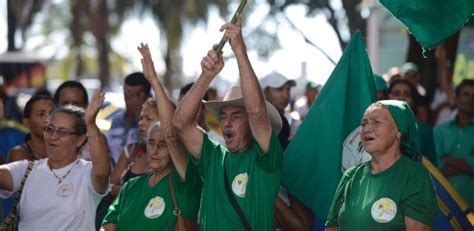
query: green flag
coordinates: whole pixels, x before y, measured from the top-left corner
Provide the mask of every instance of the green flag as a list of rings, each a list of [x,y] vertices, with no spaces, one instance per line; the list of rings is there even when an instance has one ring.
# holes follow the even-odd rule
[[[424,51],[432,49],[442,43],[461,28],[469,19],[474,13],[474,0],[379,0],[388,10],[406,26],[423,48]]]
[[[319,217],[325,219],[329,210],[335,191],[341,175],[342,146],[345,139],[359,125],[364,112],[368,105],[375,101],[376,97],[373,75],[368,57],[361,34],[358,30],[353,37],[331,75],[286,150],[284,160],[282,182],[285,188],[313,210]]]

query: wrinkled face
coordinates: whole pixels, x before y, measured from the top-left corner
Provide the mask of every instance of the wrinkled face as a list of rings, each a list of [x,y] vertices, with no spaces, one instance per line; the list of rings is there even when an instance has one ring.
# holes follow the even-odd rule
[[[124,85],[124,95],[126,106],[127,111],[131,112],[134,117],[138,120],[143,105],[147,99],[148,95],[144,90],[143,86],[134,86]]]
[[[159,170],[164,169],[170,165],[171,165],[171,161],[169,152],[166,143],[164,139],[164,135],[162,134],[162,130],[158,128],[155,128],[150,131],[147,142],[147,148],[148,162],[151,169],[155,170]]]
[[[235,106],[226,106],[221,108],[220,115],[220,127],[223,134],[226,146],[230,152],[237,152],[246,150],[250,145],[252,136],[251,133],[247,114],[244,108]]]
[[[77,156],[78,149],[85,139],[85,135],[77,135],[74,126],[75,122],[75,118],[71,115],[64,113],[56,113],[51,116],[48,125],[46,130],[45,128],[44,137],[46,146],[46,150],[50,159],[55,160],[62,160],[70,158],[73,156]]]
[[[377,154],[384,154],[390,148],[394,145],[400,145],[400,139],[401,138],[397,137],[398,129],[389,111],[381,105],[372,106],[366,110],[361,123],[361,130],[360,134],[363,147],[368,153],[372,155]]]
[[[474,86],[473,86],[466,85],[461,88],[459,92],[459,96],[457,96],[457,105],[460,112],[462,112],[461,111],[470,115],[474,115]]]
[[[158,115],[157,108],[154,106],[152,106],[147,103],[145,103],[140,114],[140,118],[138,123],[139,129],[139,139],[145,141],[147,137],[148,130],[151,124],[158,121],[159,120]]]
[[[285,83],[282,87],[278,88],[272,88],[268,87],[264,90],[265,96],[266,99],[272,104],[273,104],[280,113],[283,113],[290,100],[290,90],[291,88],[290,83]]]
[[[389,100],[395,100],[406,101],[410,107],[413,107],[414,105],[414,101],[410,86],[404,83],[399,83],[392,87],[392,88],[388,95]]]
[[[59,105],[66,105],[71,104],[78,107],[87,108],[87,104],[84,100],[84,93],[78,88],[72,88],[66,87],[61,90],[59,94]]]
[[[44,128],[48,123],[49,116],[51,112],[54,108],[54,104],[52,100],[42,100],[44,99],[36,101],[33,105],[32,105],[30,117],[26,119],[26,122],[31,132],[31,134],[37,137],[43,137]]]

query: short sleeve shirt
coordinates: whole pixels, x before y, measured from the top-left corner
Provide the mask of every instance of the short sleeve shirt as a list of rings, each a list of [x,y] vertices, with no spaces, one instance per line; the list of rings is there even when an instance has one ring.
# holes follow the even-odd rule
[[[111,205],[107,214],[104,219],[103,224],[112,223],[117,224],[119,230],[175,230],[176,218],[173,214],[174,205],[169,186],[170,175],[165,177],[153,187],[147,184],[152,174],[151,173],[130,179],[123,187],[118,196]],[[173,170],[172,175],[173,184],[177,203],[183,217],[192,220],[196,220],[201,194],[202,182],[193,165],[189,164],[186,171],[186,178],[185,182],[181,182],[180,177],[176,170]]]
[[[347,170],[344,174],[336,191],[336,195],[327,219],[326,226],[339,226],[341,230],[405,230],[404,216],[409,217],[422,223],[429,225],[433,225],[438,210],[434,186],[427,170],[420,164],[402,155],[392,166],[382,172],[376,174],[372,174],[370,165],[370,161],[353,167]]]
[[[41,159],[36,161],[25,183],[18,207],[20,217],[19,230],[93,230],[95,226],[94,222],[97,207],[101,199],[106,194],[100,194],[94,190],[91,180],[91,176],[92,162],[80,159],[60,169],[54,169],[55,174],[59,176],[68,176],[63,178],[61,182],[54,176],[47,163],[47,159]],[[11,173],[14,187],[12,192],[0,191],[0,197],[8,196],[17,191],[28,165],[28,160],[22,160],[5,165]]]
[[[204,181],[203,195],[201,207],[200,222],[200,230],[244,230],[244,227],[231,203],[225,190],[224,177],[224,168],[226,169],[229,185],[236,200],[242,209],[250,225],[253,230],[274,230],[274,206],[280,184],[283,155],[277,136],[272,131],[269,147],[267,154],[262,152],[257,142],[253,140],[251,146],[245,151],[236,153],[232,153],[224,146],[212,140],[205,133],[203,141],[200,161],[195,161],[199,169]]]

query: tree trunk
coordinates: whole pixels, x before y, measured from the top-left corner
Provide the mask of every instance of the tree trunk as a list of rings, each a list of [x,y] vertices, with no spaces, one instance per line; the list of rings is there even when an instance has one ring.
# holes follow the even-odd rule
[[[97,8],[95,12],[95,19],[96,29],[94,34],[96,39],[96,43],[98,54],[97,62],[99,69],[99,77],[101,84],[102,88],[110,86],[110,73],[109,52],[108,33],[109,35],[108,13],[107,0],[99,0]]]
[[[7,51],[13,51],[17,50],[16,47],[15,43],[16,41],[15,37],[15,33],[17,29],[17,19],[13,8],[13,4],[12,1],[14,0],[7,0],[7,12],[8,36],[7,34],[8,40],[8,44]]]
[[[425,58],[422,53],[422,48],[420,45],[412,35],[408,34],[409,40],[409,46],[407,51],[406,62],[411,62],[417,64],[422,75],[422,84],[425,88],[427,93],[426,94],[428,101],[431,102],[435,90],[437,86],[437,62],[434,56],[434,50],[428,51]],[[459,37],[459,31],[452,36],[444,44],[446,50],[447,58],[452,64],[454,64],[457,48]]]
[[[82,46],[84,42],[83,37],[85,29],[85,25],[84,19],[88,17],[88,1],[71,1],[70,4],[73,17],[71,25],[70,30],[72,37],[72,45],[76,52],[76,56],[74,57],[76,61],[75,76],[72,77],[77,80],[83,76],[84,70],[84,64],[82,54]]]
[[[363,36],[366,36],[366,28],[367,22],[366,24],[366,19],[362,18],[361,13],[359,9],[359,6],[361,2],[360,0],[354,1],[356,0],[344,0],[342,1],[343,7],[346,13],[346,17],[348,21],[348,25],[350,36],[351,36],[357,31],[355,30],[360,30]],[[344,46],[343,49],[345,48]]]

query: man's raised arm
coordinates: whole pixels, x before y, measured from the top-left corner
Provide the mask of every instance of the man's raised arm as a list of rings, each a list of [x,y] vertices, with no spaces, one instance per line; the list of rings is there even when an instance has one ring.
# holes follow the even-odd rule
[[[201,156],[201,149],[204,130],[198,126],[197,122],[196,122],[199,111],[201,108],[202,104],[201,100],[215,76],[221,71],[224,65],[222,54],[218,54],[213,50],[209,50],[207,56],[203,57],[201,64],[202,72],[199,78],[193,85],[189,91],[180,102],[174,115],[172,123],[178,130],[182,141],[188,150],[195,158],[199,160]]]
[[[221,28],[221,31],[225,30],[224,36],[229,42],[237,60],[240,76],[242,93],[245,103],[245,107],[249,117],[249,121],[252,133],[254,137],[257,141],[261,149],[265,154],[268,150],[270,141],[271,129],[270,120],[268,119],[264,97],[258,80],[255,74],[248,57],[245,44],[243,38],[241,28],[242,20],[240,15],[237,15],[237,21],[235,25],[231,23],[224,24]]]

